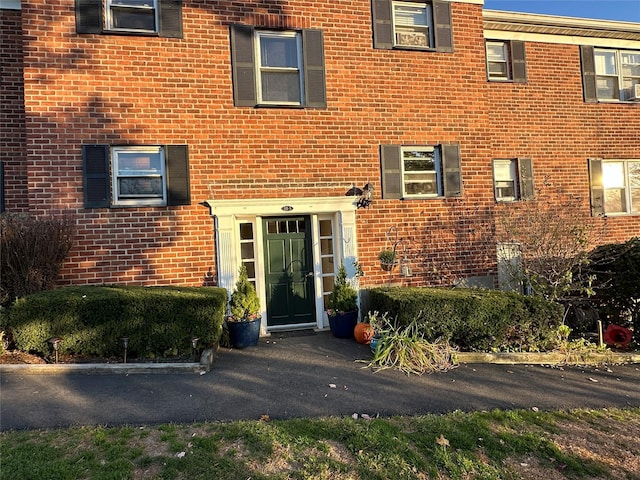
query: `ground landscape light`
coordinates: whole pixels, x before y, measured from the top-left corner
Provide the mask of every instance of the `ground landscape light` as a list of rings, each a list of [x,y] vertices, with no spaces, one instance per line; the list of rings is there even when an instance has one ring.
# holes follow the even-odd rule
[[[62,342],[62,338],[60,337],[51,337],[46,341],[52,345],[55,352],[55,362],[57,365],[58,361],[59,357],[58,358],[60,343]]]
[[[123,363],[127,364],[127,352],[129,340],[129,337],[122,337],[121,341],[122,340],[124,348],[124,354]]]

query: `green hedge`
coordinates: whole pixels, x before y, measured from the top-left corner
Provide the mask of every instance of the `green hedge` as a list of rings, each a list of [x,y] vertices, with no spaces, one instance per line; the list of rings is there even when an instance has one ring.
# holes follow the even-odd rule
[[[369,293],[370,310],[382,313],[387,312],[401,325],[406,325],[419,316],[425,338],[431,342],[440,338],[458,346],[463,351],[543,351],[554,346],[556,341],[556,329],[562,323],[563,307],[538,297],[498,291],[475,289],[457,289],[387,287],[371,289]]]
[[[5,320],[16,347],[20,350],[46,355],[51,353],[51,347],[46,340],[52,337],[63,337],[59,352],[84,355],[111,356],[121,355],[123,351],[122,337],[129,337],[128,354],[131,358],[140,357],[177,356],[191,353],[191,338],[195,336],[200,338],[198,346],[205,347],[219,343],[227,300],[227,293],[225,289],[213,287],[160,287],[86,286],[82,287],[68,287],[28,295],[16,301],[10,308]]]

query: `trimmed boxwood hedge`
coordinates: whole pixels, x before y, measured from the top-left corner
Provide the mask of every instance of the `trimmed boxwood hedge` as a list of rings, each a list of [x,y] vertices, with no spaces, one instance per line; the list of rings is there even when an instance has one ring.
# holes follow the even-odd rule
[[[80,355],[119,356],[123,351],[122,337],[129,337],[128,354],[131,358],[185,355],[191,352],[191,337],[199,337],[198,346],[205,347],[219,343],[227,300],[227,293],[225,289],[214,287],[146,287],[124,286],[84,286],[80,287],[68,287],[36,293],[19,299],[10,307],[6,320],[8,329],[18,350],[46,355],[51,354],[51,347],[46,340],[52,337],[61,337],[60,352]]]
[[[389,312],[399,325],[407,325],[414,319],[419,317],[423,332],[427,341],[434,341],[440,338],[458,346],[463,351],[543,351],[554,346],[557,338],[556,329],[562,323],[563,309],[561,305],[547,301],[540,297],[520,295],[516,293],[477,289],[412,288],[402,287],[382,287],[370,289],[369,294],[370,310],[381,313]]]

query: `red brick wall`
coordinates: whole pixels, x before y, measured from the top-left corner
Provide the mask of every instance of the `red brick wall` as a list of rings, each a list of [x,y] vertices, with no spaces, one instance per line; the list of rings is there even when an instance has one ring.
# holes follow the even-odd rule
[[[640,104],[608,103],[586,103],[583,99],[579,46],[526,42],[528,80],[526,84],[489,83],[490,122],[492,126],[491,155],[496,158],[529,157],[533,159],[536,190],[545,197],[559,191],[584,200],[584,216],[590,217],[588,158],[619,159],[640,159]],[[623,241],[635,235],[640,235],[640,216],[619,216],[595,219],[595,230],[602,242]]]
[[[26,149],[23,78],[21,15],[20,10],[0,10],[0,63],[0,159],[4,164],[4,183],[5,209],[22,213],[28,209],[27,186],[27,175],[25,149]]]
[[[588,197],[586,157],[635,156],[640,149],[638,107],[627,105],[586,105],[582,100],[578,47],[527,43],[529,84],[491,84],[486,81],[481,5],[453,3],[454,53],[373,50],[370,1],[208,2],[189,0],[183,2],[184,39],[107,35],[76,35],[73,0],[23,0],[24,55],[29,207],[33,214],[71,213],[77,219],[79,235],[63,277],[66,283],[201,284],[208,269],[214,269],[213,226],[207,210],[197,203],[209,199],[319,196],[342,195],[354,184],[361,186],[369,180],[377,187],[372,207],[358,211],[358,253],[368,286],[389,280],[379,269],[376,253],[387,244],[386,233],[395,226],[413,266],[412,284],[447,282],[449,278],[495,272],[495,248],[484,239],[490,230],[493,201],[491,158],[525,156],[533,158],[537,186],[548,176],[560,186]],[[322,109],[239,108],[233,106],[228,26],[235,22],[263,25],[269,23],[323,29],[324,33],[328,108]],[[189,144],[192,207],[98,209],[82,209],[81,145],[85,143]],[[393,144],[460,143],[465,195],[463,199],[381,200],[379,144]],[[610,219],[612,238],[622,239],[640,231],[640,217]]]

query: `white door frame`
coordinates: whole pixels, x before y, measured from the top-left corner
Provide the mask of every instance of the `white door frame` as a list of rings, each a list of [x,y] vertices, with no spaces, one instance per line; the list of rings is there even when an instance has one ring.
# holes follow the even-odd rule
[[[256,289],[261,303],[262,317],[266,319],[266,295],[264,277],[264,254],[262,240],[261,218],[268,216],[311,215],[312,231],[314,283],[316,312],[316,329],[324,329],[328,327],[322,294],[322,286],[319,237],[318,232],[318,215],[332,215],[334,220],[335,259],[337,264],[344,263],[349,278],[355,275],[354,263],[357,257],[356,220],[357,198],[345,196],[333,197],[274,199],[253,199],[209,200],[200,204],[209,208],[215,227],[215,245],[217,272],[217,284],[231,293],[235,287],[241,260],[240,252],[239,225],[242,221],[253,223],[254,229],[256,272]],[[263,321],[261,326],[263,335],[267,334],[267,322]]]

